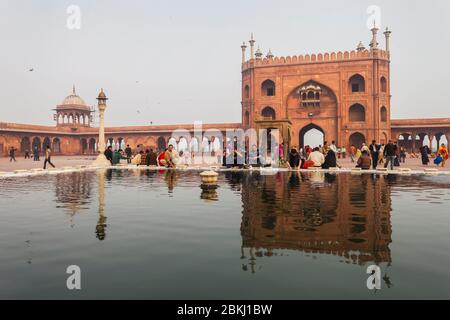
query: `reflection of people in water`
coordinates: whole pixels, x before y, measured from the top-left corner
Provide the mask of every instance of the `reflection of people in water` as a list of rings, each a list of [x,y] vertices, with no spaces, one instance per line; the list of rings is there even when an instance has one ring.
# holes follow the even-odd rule
[[[111,169],[107,169],[105,173],[105,176],[108,181],[112,181],[112,174],[113,170]]]
[[[325,181],[326,183],[330,183],[330,184],[335,182],[337,177],[336,178],[336,174],[325,173]]]
[[[289,179],[289,186],[292,187],[296,188],[297,187],[300,185],[300,179],[299,174],[296,170],[296,172],[290,172]]]
[[[176,185],[177,176],[176,175],[176,171],[174,170],[167,170],[165,173],[165,181],[166,181],[169,192],[172,193],[174,188]]]

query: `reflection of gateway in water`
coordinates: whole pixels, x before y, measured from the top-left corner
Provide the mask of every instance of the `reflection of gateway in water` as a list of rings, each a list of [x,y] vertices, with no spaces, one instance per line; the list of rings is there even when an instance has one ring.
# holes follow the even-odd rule
[[[93,176],[91,172],[75,172],[71,173],[59,174],[56,176],[55,187],[56,202],[58,208],[62,208],[71,216],[73,216],[81,211],[89,208],[91,201]]]
[[[353,263],[362,264],[366,262],[391,263],[389,244],[391,239],[390,211],[391,211],[390,188],[385,176],[375,177],[368,175],[324,175],[291,173],[262,177],[254,175],[242,178],[243,215],[241,229],[243,251],[241,256],[250,258],[250,266],[256,257],[275,255],[273,249],[283,249],[298,250],[313,254],[331,254],[340,256]],[[267,249],[264,254],[262,248]]]

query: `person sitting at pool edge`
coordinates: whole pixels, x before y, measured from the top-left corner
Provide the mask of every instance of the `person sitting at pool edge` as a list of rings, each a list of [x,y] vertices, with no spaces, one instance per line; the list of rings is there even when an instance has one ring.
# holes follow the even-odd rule
[[[141,150],[142,153],[140,165],[143,166],[149,165],[148,164],[148,157],[149,151],[148,149],[144,152],[145,151]]]
[[[295,146],[290,150],[289,155],[289,161],[288,163],[291,169],[295,170],[299,168],[300,164],[300,153],[298,152],[296,147]]]
[[[358,160],[357,163],[356,167],[359,168],[361,168],[363,170],[369,170],[371,167],[372,160],[367,150],[364,150]]]
[[[308,160],[313,162],[314,163],[313,167],[321,167],[322,165],[325,161],[324,155],[318,150],[321,150],[317,147],[315,148],[314,148],[310,155],[309,154]]]
[[[150,166],[157,166],[157,160],[158,156],[156,152],[155,153],[153,149],[150,149],[150,151],[147,156],[148,157],[147,161],[147,165]]]
[[[124,160],[128,159],[122,155],[122,152],[124,152],[120,149],[113,152],[111,161],[112,165],[120,164],[120,160],[122,159],[126,159]]]
[[[175,168],[176,166],[172,159],[173,145],[169,145],[169,146],[164,155],[165,166],[169,168]]]
[[[337,163],[336,156],[335,152],[330,148],[325,157],[325,160],[322,166],[323,169],[328,169],[332,167],[337,167]]]
[[[166,147],[163,151],[162,149],[157,158],[157,160],[158,166],[163,167],[166,165],[165,157],[165,153],[167,150],[167,149]]]
[[[142,154],[143,156],[143,151],[141,150],[140,152],[131,159],[131,163],[134,165],[140,166],[139,165],[141,164]]]

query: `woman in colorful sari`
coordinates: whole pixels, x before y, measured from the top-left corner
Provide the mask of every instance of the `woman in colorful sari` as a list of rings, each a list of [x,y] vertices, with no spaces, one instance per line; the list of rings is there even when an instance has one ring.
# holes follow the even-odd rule
[[[442,167],[446,166],[445,165],[446,160],[448,160],[449,154],[448,150],[445,145],[446,144],[441,144],[441,146],[438,151],[438,153],[442,158],[443,159],[441,163]]]

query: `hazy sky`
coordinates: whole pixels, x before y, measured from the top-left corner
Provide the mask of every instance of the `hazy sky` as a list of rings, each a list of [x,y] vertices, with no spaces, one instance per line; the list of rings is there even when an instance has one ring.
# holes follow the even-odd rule
[[[106,125],[119,125],[179,123],[191,123],[196,120],[207,122],[240,122],[240,81],[241,43],[248,40],[252,31],[264,54],[269,48],[278,56],[354,49],[361,39],[367,47],[371,34],[366,26],[368,5],[378,5],[381,9],[381,25],[383,29],[387,26],[393,31],[391,45],[392,116],[396,118],[415,117],[450,117],[447,87],[450,82],[450,1],[325,1],[276,0],[180,1],[95,0],[49,1],[0,0],[0,121],[43,124],[53,124],[52,109],[71,92],[72,84],[76,85],[77,93],[90,105],[96,105],[95,99],[102,86],[110,99],[106,117]],[[69,30],[66,25],[67,17],[66,9],[71,3],[81,8],[81,30]],[[383,36],[380,31],[380,45],[384,46]]]

